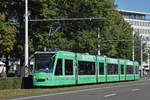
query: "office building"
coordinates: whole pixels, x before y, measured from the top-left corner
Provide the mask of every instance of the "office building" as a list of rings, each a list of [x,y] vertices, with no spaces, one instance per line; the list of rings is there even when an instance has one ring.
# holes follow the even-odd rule
[[[146,48],[147,50],[150,49],[150,20],[147,19],[150,17],[150,13],[146,13],[133,11],[122,10],[118,10],[119,12],[130,25],[131,23],[131,25],[133,29],[133,34],[138,33],[139,33],[140,36],[142,36],[142,39],[145,44],[146,42]],[[148,54],[147,57],[148,58],[147,61],[143,62],[143,66],[144,74],[148,74],[146,75],[150,74],[150,60],[149,58],[150,54]],[[141,71],[141,66],[140,69]]]

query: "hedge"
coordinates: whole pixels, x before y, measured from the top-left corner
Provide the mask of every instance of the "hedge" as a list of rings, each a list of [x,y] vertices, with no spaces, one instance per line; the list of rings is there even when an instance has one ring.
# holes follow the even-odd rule
[[[21,89],[22,85],[22,78],[14,77],[7,78],[9,77],[5,78],[0,78],[0,90],[9,89]]]

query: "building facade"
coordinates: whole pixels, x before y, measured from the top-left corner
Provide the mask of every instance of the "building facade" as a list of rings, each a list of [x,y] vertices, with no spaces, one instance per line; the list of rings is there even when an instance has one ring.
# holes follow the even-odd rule
[[[142,42],[146,43],[146,49],[150,49],[150,20],[148,20],[148,18],[150,15],[150,13],[137,12],[133,11],[121,10],[119,10],[119,12],[130,25],[132,26],[133,30],[133,36],[135,33],[139,33],[140,37],[141,35],[143,40],[145,40]],[[150,75],[150,60],[149,58],[150,54],[146,55],[149,56],[146,58],[148,58],[146,62],[143,62],[143,71],[145,75]],[[141,71],[141,66],[140,69]]]

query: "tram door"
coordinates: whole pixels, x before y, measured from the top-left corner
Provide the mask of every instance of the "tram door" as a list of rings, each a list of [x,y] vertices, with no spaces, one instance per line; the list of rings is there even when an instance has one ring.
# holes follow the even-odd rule
[[[64,59],[63,63],[64,61],[64,69],[63,67],[64,71],[64,84],[67,85],[71,84],[75,84],[75,65],[74,67],[75,63],[75,59]]]
[[[68,85],[75,84],[75,71],[74,64],[75,60],[72,58],[73,59],[62,58],[58,58],[57,61],[55,71],[55,75],[54,76],[56,77],[54,77],[56,85]]]

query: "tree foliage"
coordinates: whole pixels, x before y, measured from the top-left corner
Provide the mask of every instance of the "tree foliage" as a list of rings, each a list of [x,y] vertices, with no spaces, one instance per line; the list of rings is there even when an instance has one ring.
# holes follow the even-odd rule
[[[103,51],[105,55],[108,56],[122,58],[126,58],[131,59],[132,51],[132,42],[130,42],[126,41],[127,40],[132,40],[132,29],[130,25],[125,21],[124,20],[122,17],[122,16],[119,15],[117,11],[108,11],[106,17],[107,15],[107,20],[105,21],[102,29],[102,33],[105,33],[100,37],[102,37],[102,41],[106,41],[102,44],[102,53]],[[119,41],[111,42],[107,42],[107,39],[108,40],[119,40]],[[125,41],[121,41],[121,40],[126,40]]]
[[[16,38],[16,33],[17,31],[15,27],[11,25],[12,24],[8,21],[6,15],[7,17],[7,12],[8,14],[6,7],[7,9],[7,2],[1,2],[0,5],[1,6],[0,9],[1,9],[0,14],[0,54],[7,55],[11,53],[14,48],[14,44],[16,39],[15,36]]]
[[[29,19],[48,19],[71,18],[94,18],[92,17],[99,18],[104,17],[106,20],[77,20],[79,21],[69,20],[49,21],[33,22],[29,21],[29,47],[30,55],[37,51],[43,51],[46,47],[48,51],[48,49],[55,48],[59,48],[62,50],[77,52],[83,52],[81,53],[87,52],[91,54],[97,54],[98,48],[98,43],[100,42],[101,48],[101,55],[105,55],[109,57],[123,58],[128,59],[132,59],[132,42],[122,41],[112,42],[108,42],[108,40],[132,40],[133,38],[132,33],[133,29],[131,27],[116,10],[115,11],[116,6],[112,0],[29,0]],[[2,3],[0,0],[0,4],[3,5],[3,8],[7,8],[7,12],[6,19],[10,19],[14,23],[17,30],[16,39],[14,39],[15,35],[12,35],[11,40],[10,37],[9,32],[4,32],[6,37],[8,34],[8,39],[13,41],[12,45],[8,47],[13,48],[15,57],[19,57],[22,58],[24,54],[24,10],[25,6],[24,0],[14,0],[12,1],[6,0]],[[14,28],[10,25],[8,25],[8,21],[6,25],[8,29],[2,29],[6,31],[10,28],[12,34],[16,32]],[[100,41],[98,39],[97,34],[100,33]],[[96,30],[100,27],[100,31]],[[0,10],[1,12],[5,10],[4,9]],[[15,41],[15,45],[13,44]]]
[[[134,51],[135,51],[135,60],[137,60],[139,63],[141,63],[141,49],[142,49],[142,53],[144,53],[142,54],[143,55],[143,61],[146,61],[148,59],[148,54],[150,51],[149,51],[149,48],[147,48],[147,44],[143,41],[144,39],[139,35],[139,32],[137,32],[134,34]],[[141,42],[142,42],[142,47],[141,47]],[[142,41],[141,41],[142,40]]]

